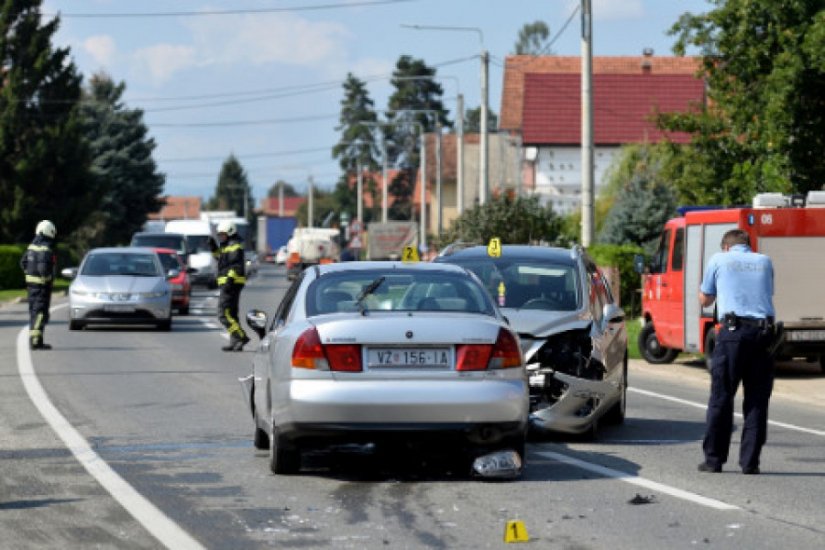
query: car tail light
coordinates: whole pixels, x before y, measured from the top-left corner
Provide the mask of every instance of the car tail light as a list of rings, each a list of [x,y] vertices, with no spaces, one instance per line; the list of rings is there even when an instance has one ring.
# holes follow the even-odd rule
[[[329,362],[330,370],[334,371],[355,372],[359,372],[362,370],[361,357],[361,346],[356,344],[336,344],[324,346],[325,351]]]
[[[489,368],[494,369],[498,369],[518,367],[522,366],[522,354],[518,342],[511,332],[502,328],[499,332],[497,340],[493,347],[490,361]]]
[[[297,340],[292,352],[292,367],[349,372],[358,372],[362,371],[361,354],[361,346],[356,344],[337,344],[324,346],[321,342],[317,329],[313,327],[303,332]]]
[[[458,345],[456,351],[456,371],[469,371],[486,370],[488,365],[492,348],[489,344],[466,344],[462,345]]]
[[[297,340],[293,349],[292,358],[292,367],[323,370],[329,370],[329,365],[317,330],[313,327],[303,332]]]

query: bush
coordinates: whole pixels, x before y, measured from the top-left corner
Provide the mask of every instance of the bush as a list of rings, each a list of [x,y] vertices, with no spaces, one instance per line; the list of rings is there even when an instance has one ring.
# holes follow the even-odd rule
[[[619,300],[624,310],[629,317],[633,317],[634,313],[632,309],[638,308],[640,298],[637,292],[641,285],[640,276],[635,270],[633,258],[637,254],[643,254],[643,248],[633,245],[622,245],[596,244],[588,248],[587,252],[599,267],[615,267],[619,269],[620,285],[620,293]]]
[[[16,245],[0,245],[0,290],[7,289],[19,289],[25,287],[25,278],[19,263],[26,246]]]

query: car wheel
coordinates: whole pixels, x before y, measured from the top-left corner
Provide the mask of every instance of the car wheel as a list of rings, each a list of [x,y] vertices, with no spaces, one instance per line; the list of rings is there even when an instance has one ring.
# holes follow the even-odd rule
[[[256,449],[261,450],[269,449],[270,445],[270,440],[269,436],[264,429],[261,428],[258,419],[257,413],[254,414],[255,429],[253,439],[253,444]]]
[[[163,331],[170,331],[171,329],[172,322],[171,318],[157,323],[157,329]]]
[[[76,330],[82,330],[84,326],[84,324],[80,321],[70,320],[69,323],[69,330],[75,331]]]
[[[627,388],[628,387],[627,374],[628,374],[627,359],[625,358],[621,383],[621,392],[619,401],[612,406],[604,415],[604,419],[606,423],[616,425],[623,424],[626,416]]]
[[[274,474],[285,475],[294,474],[298,472],[300,468],[300,450],[296,447],[290,446],[284,438],[279,435],[277,430],[273,424],[270,440],[270,469]]]
[[[673,349],[664,347],[660,345],[655,333],[654,327],[652,323],[646,323],[640,332],[638,339],[638,344],[639,350],[643,358],[648,362],[652,364],[665,364],[673,362],[680,351]]]
[[[712,326],[707,332],[705,336],[704,343],[704,357],[705,365],[708,371],[711,372],[712,364],[712,356],[716,343],[716,335],[715,331]]]

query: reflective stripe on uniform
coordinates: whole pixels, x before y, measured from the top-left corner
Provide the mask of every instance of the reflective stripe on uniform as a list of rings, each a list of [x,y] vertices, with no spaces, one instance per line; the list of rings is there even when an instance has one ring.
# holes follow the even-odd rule
[[[28,248],[29,250],[38,251],[49,251],[49,247],[44,245],[29,244]]]
[[[243,331],[238,322],[238,321],[231,316],[229,308],[224,308],[224,314],[225,318],[229,321],[229,325],[227,329],[230,334],[237,332],[243,335]]]
[[[241,244],[239,243],[235,243],[221,248],[220,251],[222,253],[226,253],[238,250],[242,250],[243,248]]]
[[[31,284],[44,284],[48,283],[51,279],[51,277],[44,277],[32,275],[26,275],[25,278],[26,283]]]
[[[38,313],[35,319],[34,325],[34,329],[38,332],[40,332],[40,330],[43,324],[43,313]]]

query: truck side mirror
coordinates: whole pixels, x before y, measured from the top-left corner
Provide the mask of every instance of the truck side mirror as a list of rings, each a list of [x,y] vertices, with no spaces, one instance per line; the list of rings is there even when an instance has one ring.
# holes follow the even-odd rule
[[[633,258],[634,265],[634,269],[637,273],[641,274],[645,272],[645,262],[643,254],[636,254]]]

